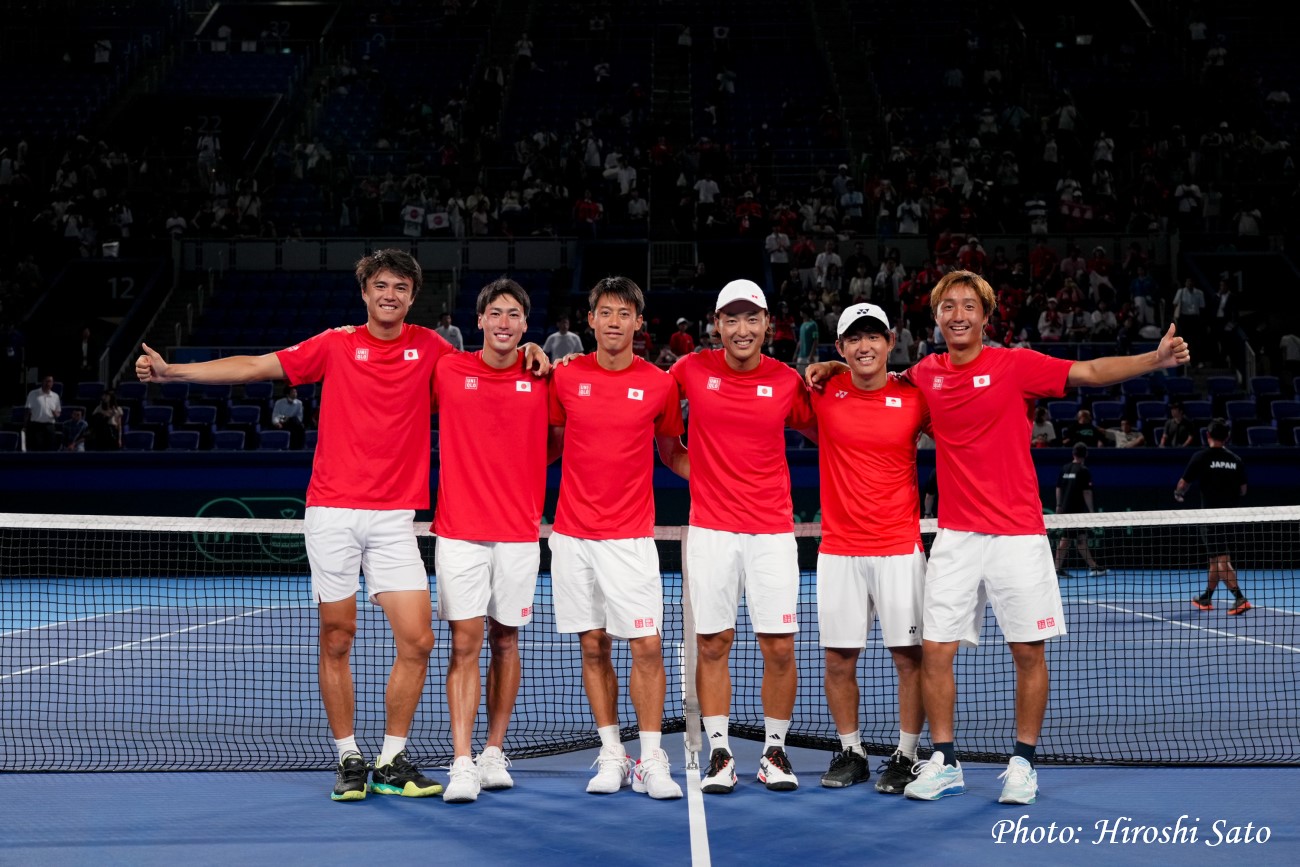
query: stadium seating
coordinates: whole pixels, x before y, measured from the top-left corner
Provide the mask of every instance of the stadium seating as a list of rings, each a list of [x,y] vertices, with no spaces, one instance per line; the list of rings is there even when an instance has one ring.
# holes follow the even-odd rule
[[[242,451],[245,447],[246,437],[244,431],[232,430],[219,430],[213,436],[212,449],[222,451]]]
[[[173,430],[169,436],[166,451],[196,451],[199,447],[200,435],[197,431],[187,430]]]
[[[1271,426],[1265,426],[1257,425],[1247,428],[1247,443],[1251,446],[1275,446],[1279,444],[1279,434],[1277,429]]]
[[[19,432],[6,430],[0,431],[0,452],[11,452],[19,450],[21,438]]]
[[[131,430],[123,433],[122,451],[152,451],[155,446],[155,436],[153,431]]]
[[[290,437],[290,432],[283,430],[276,430],[265,430],[260,433],[257,449],[261,451],[283,451],[289,449]]]

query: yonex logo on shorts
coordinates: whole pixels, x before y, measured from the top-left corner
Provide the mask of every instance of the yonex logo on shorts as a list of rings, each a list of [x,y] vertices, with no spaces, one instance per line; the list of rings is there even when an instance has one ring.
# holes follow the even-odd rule
[[[642,389],[629,388],[627,395],[628,399],[641,401],[644,397],[644,393]]]
[[[1041,631],[1046,629],[1055,627],[1054,617],[1050,617],[1048,618],[1037,620],[1037,629]]]
[[[762,397],[773,397],[773,390],[771,386],[758,385],[757,387],[757,396]]]
[[[886,397],[885,403],[887,407],[902,407],[902,403],[901,398],[897,397]]]
[[[527,381],[516,381],[516,392],[531,392],[531,382]]]
[[[419,360],[419,354],[417,349],[408,349],[404,351],[404,360]]]
[[[478,388],[479,381],[477,377],[465,377],[465,388],[469,390],[477,390]]]
[[[793,614],[788,613],[782,615],[782,623],[795,623],[795,618]]]
[[[707,384],[707,388],[710,390],[720,390],[721,381],[719,377],[709,377]]]
[[[973,378],[973,384],[975,388],[980,388],[990,386],[990,375],[983,375],[981,376],[977,376]]]
[[[355,360],[360,361],[368,361],[368,349],[363,347],[355,349]]]
[[[578,396],[591,396],[591,385],[587,383],[580,383],[578,389]]]
[[[944,380],[944,376],[934,376],[932,384],[932,389],[937,390],[942,389]]]

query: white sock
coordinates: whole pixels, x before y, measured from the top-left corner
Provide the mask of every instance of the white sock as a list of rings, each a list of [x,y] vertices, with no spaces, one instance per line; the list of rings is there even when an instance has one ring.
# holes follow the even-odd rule
[[[898,750],[905,756],[914,760],[917,760],[917,748],[919,741],[919,733],[908,733],[900,730]]]
[[[617,750],[622,751],[623,749],[620,737],[620,729],[618,725],[611,725],[609,726],[599,727],[597,731],[600,738],[603,749]]]
[[[335,740],[340,762],[349,754],[361,755],[355,739],[355,735],[344,738]]]
[[[715,749],[724,749],[730,753],[728,729],[729,725],[729,716],[725,715],[703,716],[702,721],[705,735],[708,742],[708,753]]]
[[[639,731],[640,750],[640,754],[643,759],[660,749],[661,739],[661,731]]]
[[[791,723],[789,719],[780,720],[764,716],[765,736],[764,743],[765,749],[775,746],[785,748],[785,738]]]
[[[388,764],[398,753],[404,750],[407,742],[407,738],[385,734],[384,740],[380,756],[376,765],[381,767]]]
[[[839,733],[839,737],[843,751],[849,751],[851,750],[861,756],[865,756],[865,752],[861,744],[861,738],[860,731],[855,731],[848,734]]]

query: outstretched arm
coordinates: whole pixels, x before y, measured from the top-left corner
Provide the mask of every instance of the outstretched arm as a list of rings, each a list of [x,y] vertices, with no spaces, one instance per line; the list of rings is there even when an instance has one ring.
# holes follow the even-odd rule
[[[1157,370],[1171,368],[1190,363],[1190,350],[1185,340],[1176,335],[1176,326],[1172,323],[1156,350],[1152,352],[1129,356],[1113,356],[1074,363],[1069,370],[1067,386],[1109,386]]]
[[[217,384],[230,384],[282,379],[286,376],[277,355],[273,353],[257,356],[232,356],[205,362],[182,364],[169,364],[146,344],[142,344],[143,352],[137,359],[135,369],[138,379],[145,382],[183,382]]]

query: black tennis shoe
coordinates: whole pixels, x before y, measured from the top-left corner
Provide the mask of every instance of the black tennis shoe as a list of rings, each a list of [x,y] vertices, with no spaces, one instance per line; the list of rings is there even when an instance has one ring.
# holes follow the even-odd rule
[[[337,767],[335,785],[330,798],[336,801],[351,801],[364,799],[367,791],[367,779],[370,768],[361,756],[353,753],[344,757]]]
[[[902,794],[906,786],[917,778],[917,774],[912,771],[916,761],[907,757],[899,751],[895,751],[891,757],[878,769],[879,777],[875,785],[876,791],[887,794]]]
[[[379,794],[401,795],[408,797],[427,797],[441,794],[443,790],[442,785],[425,777],[407,758],[405,750],[396,754],[388,764],[374,767],[369,790]]]
[[[848,787],[860,782],[866,782],[870,777],[870,771],[866,757],[851,749],[847,749],[834,755],[831,761],[828,771],[823,774],[820,782],[823,787],[838,788]]]

